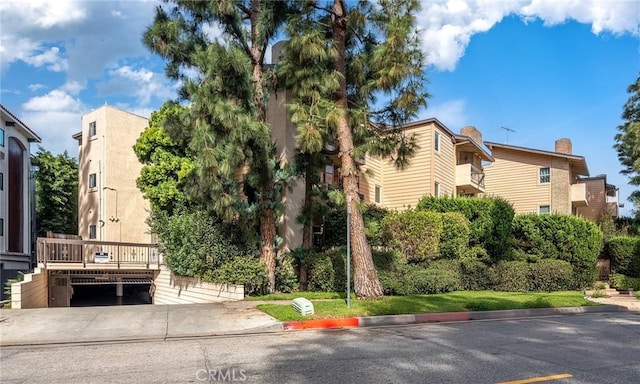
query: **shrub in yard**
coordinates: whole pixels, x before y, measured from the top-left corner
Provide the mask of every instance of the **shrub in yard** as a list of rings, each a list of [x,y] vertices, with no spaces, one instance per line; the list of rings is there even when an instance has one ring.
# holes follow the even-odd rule
[[[442,232],[440,238],[440,244],[439,249],[441,258],[450,259],[461,259],[469,249],[469,239],[470,235],[469,222],[460,212],[446,212],[442,214]]]
[[[347,217],[346,206],[342,205],[338,206],[331,203],[330,213],[324,217],[324,230],[322,244],[322,248],[329,248],[346,246],[346,221]],[[373,205],[368,205],[362,204],[361,206],[367,239],[370,246],[382,245],[382,238],[381,221],[387,215],[389,211],[383,208]]]
[[[289,253],[278,254],[276,261],[275,278],[275,287],[276,291],[284,293],[294,292],[298,290],[299,284],[298,278],[294,267],[295,261],[293,255]]]
[[[225,263],[218,269],[208,272],[206,279],[217,283],[232,284],[239,284],[244,285],[245,290],[245,294],[263,293],[268,283],[268,277],[264,267],[257,258],[250,256],[238,256]]]
[[[624,290],[631,289],[635,291],[640,291],[640,278],[633,278],[620,274],[614,274],[610,276],[610,282],[614,288]]]
[[[624,237],[623,236],[610,238],[605,245],[605,256],[611,260],[611,269],[613,273],[617,273],[632,277],[640,277],[640,237]]]
[[[459,274],[457,270],[453,270],[449,268],[431,267],[425,269],[418,266],[408,266],[404,273],[402,280],[402,284],[396,289],[396,293],[402,295],[427,294],[432,294],[448,292],[459,290],[461,287]]]
[[[502,262],[492,267],[491,272],[493,289],[498,291],[517,292],[529,291],[531,287],[529,279],[529,264],[524,261],[510,261],[506,262]]]
[[[562,260],[543,259],[535,263],[529,264],[529,271],[530,289],[536,291],[543,291],[547,292],[563,290],[571,290],[579,288],[574,278],[573,269],[570,263]]]
[[[465,259],[460,262],[460,270],[462,289],[475,291],[480,290],[486,290],[491,288],[492,281],[491,280],[490,269],[486,264],[479,260],[469,259]]]
[[[596,263],[602,244],[602,234],[599,228],[592,222],[586,219],[574,216],[554,214],[550,215],[524,214],[516,216],[513,221],[512,231],[516,252],[530,256],[529,260],[548,259],[557,259],[567,261],[572,265],[576,281],[580,287],[591,286],[596,277]]]
[[[510,251],[510,243],[511,225],[514,215],[513,207],[509,202],[501,198],[489,197],[474,198],[460,197],[434,197],[430,196],[420,199],[416,209],[422,211],[426,210],[440,212],[458,212],[464,215],[469,222],[470,238],[470,246],[478,245],[483,247],[491,257],[494,262],[507,258]]]
[[[442,231],[442,218],[438,213],[425,211],[416,211],[410,210],[399,213],[393,213],[386,216],[382,221],[382,226],[384,235],[390,246],[406,255],[408,261],[415,262],[432,260],[438,258],[438,249],[439,241]]]
[[[334,291],[335,279],[335,274],[333,262],[330,256],[324,253],[315,253],[308,261],[308,285],[307,289],[310,291],[315,291],[330,292]]]

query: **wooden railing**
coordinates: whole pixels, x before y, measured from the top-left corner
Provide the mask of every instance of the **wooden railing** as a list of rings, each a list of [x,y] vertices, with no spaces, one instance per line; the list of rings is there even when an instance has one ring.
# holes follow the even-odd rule
[[[118,269],[122,264],[144,264],[147,268],[151,265],[158,265],[162,264],[162,259],[157,249],[156,244],[145,244],[76,240],[52,238],[37,238],[37,260],[39,264],[59,263],[82,264],[85,268],[87,264],[106,264],[117,265]]]

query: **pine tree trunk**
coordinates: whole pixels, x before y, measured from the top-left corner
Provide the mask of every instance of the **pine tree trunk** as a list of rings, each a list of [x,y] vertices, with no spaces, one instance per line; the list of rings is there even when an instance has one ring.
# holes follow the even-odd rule
[[[335,93],[335,100],[337,104],[344,112],[339,119],[337,125],[344,193],[350,207],[351,247],[351,255],[353,260],[354,278],[354,290],[358,298],[378,298],[383,296],[383,290],[373,263],[371,251],[366,239],[364,222],[362,214],[358,209],[359,198],[357,180],[357,171],[353,154],[353,139],[348,120],[347,109],[347,99],[345,73],[345,41],[347,26],[347,12],[344,0],[334,0],[332,22],[334,43],[338,53],[334,63],[334,69],[342,74],[340,89]]]

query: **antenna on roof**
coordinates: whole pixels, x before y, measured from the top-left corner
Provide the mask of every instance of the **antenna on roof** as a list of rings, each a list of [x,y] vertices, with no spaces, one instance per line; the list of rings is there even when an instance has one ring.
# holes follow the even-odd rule
[[[507,127],[501,126],[500,128],[505,130],[506,132],[506,142],[508,145],[509,136],[509,132],[516,132],[515,130]]]

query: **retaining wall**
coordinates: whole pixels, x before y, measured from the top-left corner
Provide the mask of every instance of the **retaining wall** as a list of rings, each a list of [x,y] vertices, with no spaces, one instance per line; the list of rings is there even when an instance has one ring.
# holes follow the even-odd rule
[[[155,290],[153,298],[153,304],[159,305],[176,304],[206,303],[243,300],[244,298],[244,285],[225,285],[203,282],[197,278],[177,276],[172,273],[163,265],[160,271],[156,276],[154,280]]]

